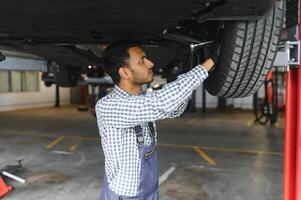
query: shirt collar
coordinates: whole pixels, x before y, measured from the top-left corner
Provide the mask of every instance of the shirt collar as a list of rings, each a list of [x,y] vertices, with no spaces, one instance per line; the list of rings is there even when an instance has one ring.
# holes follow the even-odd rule
[[[126,97],[130,96],[130,94],[122,89],[116,85],[115,84],[114,91],[117,95],[118,95],[122,97]]]
[[[114,88],[114,92],[118,95],[122,97],[123,97],[134,96],[132,95],[119,87],[120,86],[115,85]],[[145,93],[142,91],[141,90],[140,95]]]

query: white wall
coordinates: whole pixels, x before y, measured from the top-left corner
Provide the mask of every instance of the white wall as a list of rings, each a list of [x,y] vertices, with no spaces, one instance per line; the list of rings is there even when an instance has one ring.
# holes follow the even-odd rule
[[[210,95],[206,90],[206,108],[216,108],[218,104],[218,98],[214,96]],[[201,108],[202,106],[202,93],[203,87],[201,84],[196,90],[196,108]]]
[[[230,105],[228,106],[232,105],[234,109],[245,109],[250,110],[248,109],[253,109],[253,95],[250,96],[242,98],[227,98],[226,100],[227,106]],[[210,95],[206,90],[206,107],[209,108],[216,108],[218,104],[218,98],[214,96]],[[197,108],[201,108],[202,106],[202,86],[199,86],[196,91],[196,106]],[[261,99],[264,95],[264,91],[262,86],[259,91],[259,97],[261,97]]]
[[[253,95],[248,96],[243,98],[238,98],[230,99],[232,102],[232,104],[234,108],[247,109],[253,109]],[[264,84],[263,84],[258,91],[258,97],[260,98],[264,98],[265,94],[265,91]]]
[[[206,107],[209,108],[216,108],[218,103],[218,98],[211,95],[206,91]],[[202,106],[202,90],[203,86],[201,84],[196,90],[196,106],[197,108],[201,108]],[[154,80],[151,84],[151,86],[154,86],[156,84],[164,84],[166,83],[166,79],[164,79],[159,76],[155,76],[154,79]]]
[[[228,100],[232,102],[233,108],[244,109],[253,109],[253,95],[250,96],[242,98],[238,98],[230,99]]]
[[[226,99],[226,101],[227,105],[231,105],[236,109],[253,109],[253,95],[250,96],[242,98],[230,98]],[[209,108],[217,108],[218,104],[218,98],[214,96],[210,95],[206,90],[206,107]],[[202,108],[202,93],[203,87],[201,84],[196,90],[196,108]],[[164,84],[166,83],[166,79],[159,78],[161,77],[159,76],[155,76],[155,78],[151,85],[160,84]],[[263,97],[264,95],[264,87],[262,86],[259,91],[259,97]]]
[[[43,82],[43,81],[40,81],[40,91],[38,92],[31,92],[9,93],[0,93],[0,111],[5,111],[22,109],[26,109],[39,107],[43,107],[54,106],[55,104],[55,84],[50,87],[46,87]],[[68,104],[70,103],[70,89],[68,88],[60,88],[60,101],[61,105]],[[41,73],[39,73],[40,79],[41,80]]]
[[[39,78],[40,82],[39,87],[40,88],[38,92],[19,92],[15,93],[11,92],[5,93],[0,93],[0,111],[7,111],[12,110],[32,108],[39,107],[54,106],[55,102],[55,85],[50,87],[46,87],[41,79],[41,73],[39,73]],[[45,60],[38,59],[33,56],[32,57],[28,56],[24,56],[23,54],[12,54],[6,55],[6,60],[0,63],[0,70],[40,70],[43,68],[45,68],[46,62]],[[60,88],[60,101],[61,105],[70,103],[70,88]]]

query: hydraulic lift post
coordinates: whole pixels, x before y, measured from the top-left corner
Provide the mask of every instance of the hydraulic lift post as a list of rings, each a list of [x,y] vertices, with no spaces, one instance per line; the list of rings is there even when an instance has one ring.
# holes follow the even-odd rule
[[[300,127],[297,122],[301,120],[299,108],[300,110],[300,105],[297,104],[300,100],[298,93],[298,89],[300,84],[300,69],[289,70],[287,73],[286,99],[285,128],[285,133],[284,156],[284,175],[283,182],[284,186],[283,193],[284,194],[283,199],[286,200],[297,200],[301,199],[299,194],[300,192],[300,183],[298,187],[297,181],[301,179],[297,177],[301,176],[298,170],[301,163],[297,161],[300,160],[300,148],[298,144],[298,139],[300,136]]]
[[[286,24],[282,40],[286,39],[280,43],[274,63],[274,67],[287,67],[286,82],[286,95],[285,118],[284,152],[284,162],[283,185],[283,200],[301,200],[301,72],[300,59],[301,55],[300,51],[301,31],[301,27],[300,23],[301,19],[301,8],[300,10],[301,0],[286,0]]]
[[[286,92],[285,125],[285,133],[284,156],[284,165],[283,188],[283,200],[301,200],[301,135],[301,74],[300,63],[296,64],[296,68],[294,69],[288,67],[288,70],[286,78]],[[301,10],[299,6],[298,7],[299,23],[296,29],[298,40],[301,41],[301,29],[300,22]],[[300,57],[300,48],[298,51],[298,62]],[[301,0],[299,0],[299,5],[301,4]]]

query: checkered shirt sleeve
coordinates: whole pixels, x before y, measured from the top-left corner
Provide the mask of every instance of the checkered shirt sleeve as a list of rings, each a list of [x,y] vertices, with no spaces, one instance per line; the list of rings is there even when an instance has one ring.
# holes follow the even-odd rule
[[[112,92],[98,101],[95,108],[97,117],[97,121],[101,138],[102,146],[105,157],[105,170],[108,180],[110,189],[120,195],[129,196],[136,196],[139,185],[140,172],[141,168],[140,166],[141,162],[139,158],[139,152],[137,147],[136,136],[133,127],[137,125],[142,125],[144,137],[146,145],[150,144],[150,138],[146,123],[166,118],[176,117],[183,113],[186,107],[189,98],[194,90],[207,78],[208,73],[200,64],[188,72],[179,76],[176,80],[166,85],[160,90],[135,96],[128,94],[116,85]]]
[[[112,98],[112,95],[102,99],[98,103],[96,109],[100,110],[101,115],[105,120],[108,125],[120,128],[132,127],[143,123],[171,117],[174,112],[180,106],[188,99],[194,89],[195,89],[207,78],[208,74],[206,70],[199,66],[197,66],[188,72],[179,76],[177,80],[165,85],[162,89],[149,93],[143,95],[135,96],[129,96],[126,98]]]

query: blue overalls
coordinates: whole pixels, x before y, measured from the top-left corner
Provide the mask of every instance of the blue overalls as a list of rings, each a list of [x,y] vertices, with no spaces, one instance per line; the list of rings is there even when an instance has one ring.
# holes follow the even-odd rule
[[[101,194],[100,200],[159,200],[158,189],[158,173],[157,158],[157,154],[155,140],[155,132],[154,127],[152,122],[149,122],[148,125],[151,137],[151,145],[148,147],[144,145],[143,130],[141,125],[135,126],[134,128],[136,135],[137,139],[137,143],[139,151],[139,157],[141,161],[141,170],[139,184],[138,192],[137,196],[132,197],[120,196],[111,190],[109,187],[106,176],[105,176]]]

